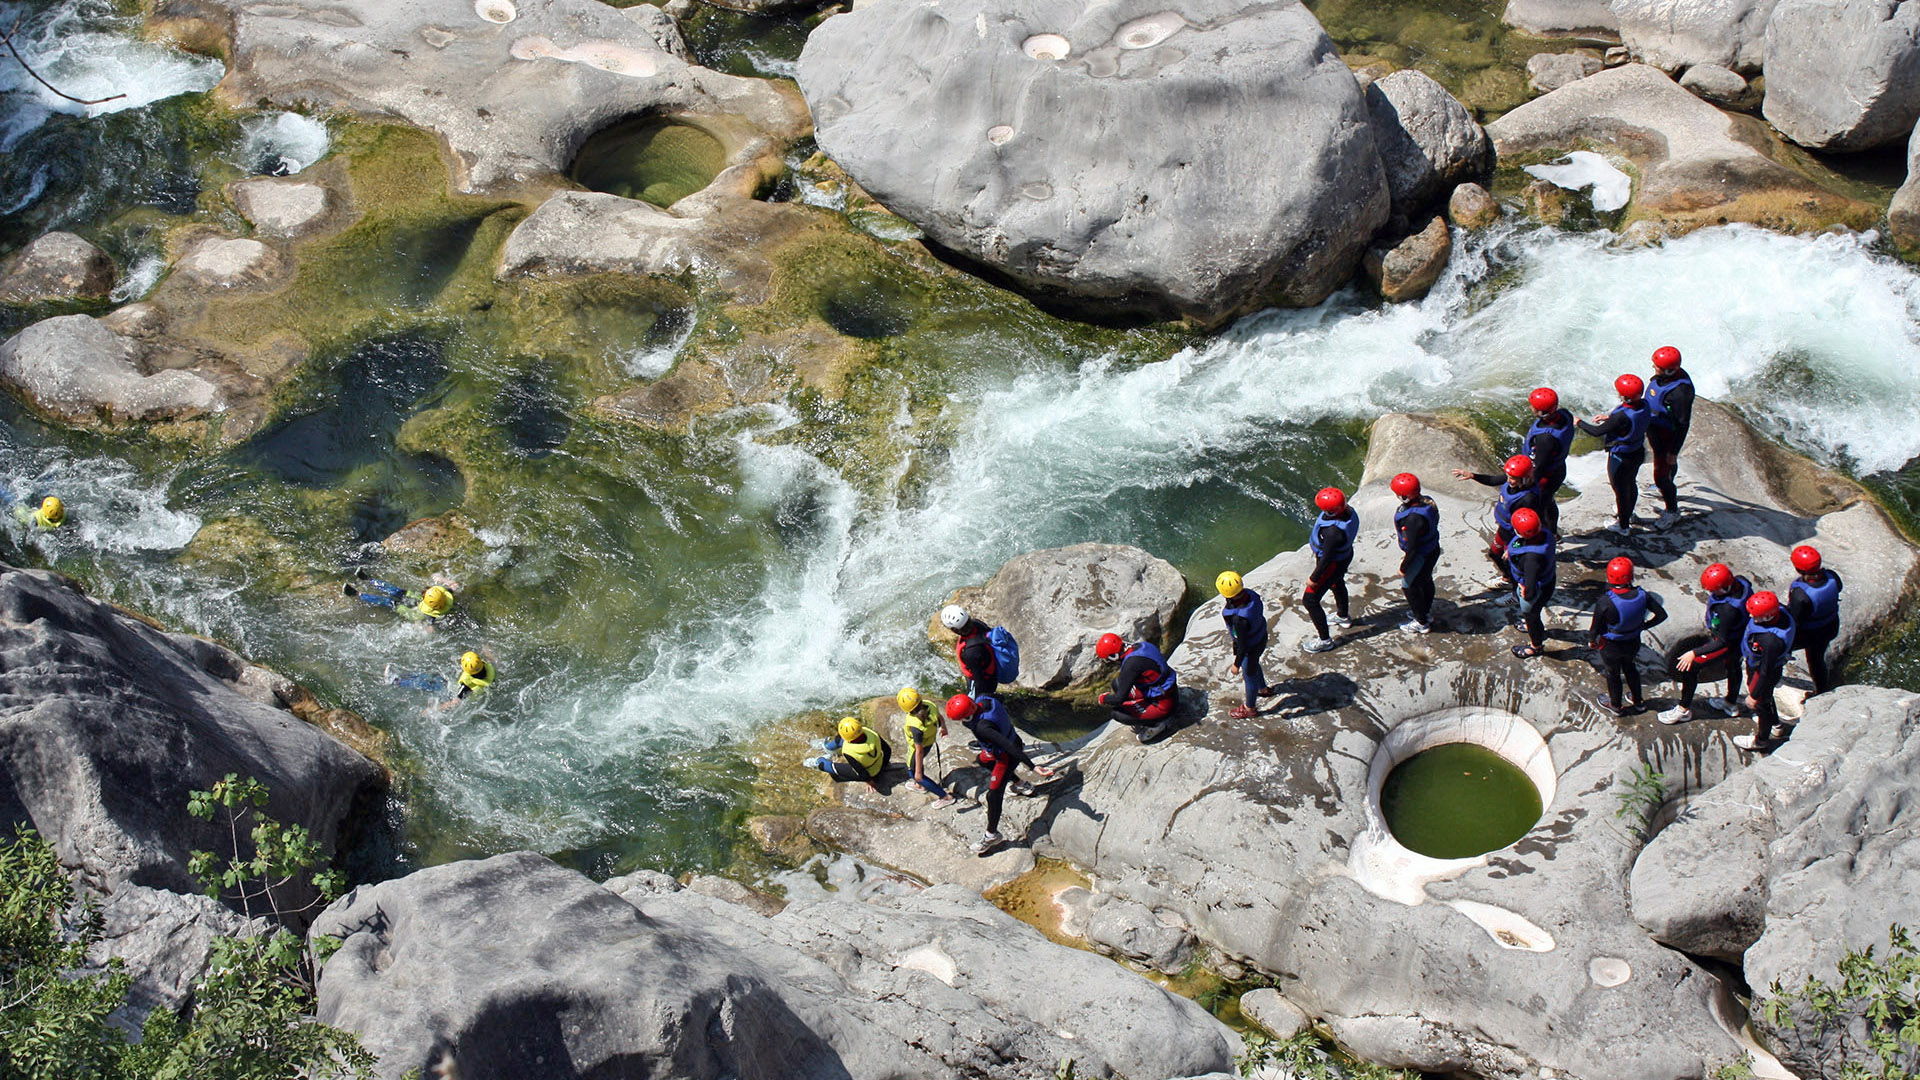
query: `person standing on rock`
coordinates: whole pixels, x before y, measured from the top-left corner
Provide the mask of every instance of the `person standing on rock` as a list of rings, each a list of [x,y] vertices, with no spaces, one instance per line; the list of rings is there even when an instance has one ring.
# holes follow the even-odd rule
[[[1261,596],[1245,586],[1240,574],[1230,570],[1217,575],[1216,587],[1223,600],[1222,614],[1233,646],[1231,673],[1242,677],[1245,695],[1244,703],[1229,712],[1232,719],[1249,719],[1258,715],[1258,699],[1272,696],[1278,692],[1265,681],[1261,656],[1268,639],[1269,631]]]
[[[1542,386],[1529,395],[1529,405],[1535,412],[1535,419],[1526,433],[1526,452],[1532,461],[1534,475],[1538,481],[1542,495],[1536,510],[1547,530],[1559,535],[1557,494],[1566,481],[1567,462],[1577,430],[1572,412],[1560,406],[1556,391]]]
[[[957,662],[970,694],[976,697],[991,696],[998,692],[998,660],[989,639],[990,628],[959,605],[949,604],[941,610],[940,619],[943,626],[958,636],[955,651]]]
[[[1172,714],[1178,702],[1177,675],[1154,644],[1145,641],[1129,646],[1118,634],[1108,633],[1097,639],[1096,654],[1103,661],[1119,660],[1119,668],[1110,691],[1099,696],[1098,703],[1111,709],[1110,719],[1134,727],[1141,743],[1150,743],[1166,734],[1173,725]],[[1148,728],[1140,728],[1144,724],[1153,724]]]
[[[1633,582],[1635,568],[1632,559],[1616,556],[1606,567],[1608,589],[1596,606],[1589,629],[1590,647],[1598,652],[1605,671],[1607,691],[1595,698],[1600,707],[1616,716],[1625,715],[1629,706],[1634,713],[1643,708],[1642,682],[1637,662],[1643,632],[1666,621],[1667,614],[1657,598]],[[1630,701],[1622,701],[1622,681],[1630,695]]]
[[[1647,434],[1653,460],[1653,480],[1664,501],[1664,508],[1657,523],[1665,526],[1678,518],[1677,457],[1687,438],[1695,396],[1694,384],[1682,365],[1681,352],[1674,346],[1662,346],[1651,355],[1655,373],[1646,389],[1646,400],[1651,413],[1651,421]]]
[[[61,527],[66,522],[66,511],[62,500],[55,496],[46,496],[36,505],[29,500],[16,501],[10,493],[0,490],[0,495],[12,508],[15,520],[30,530],[52,531]]]
[[[932,808],[939,809],[952,805],[956,800],[943,786],[926,774],[926,752],[935,746],[937,738],[947,736],[946,720],[942,718],[936,722],[927,703],[923,700],[915,687],[904,687],[896,694],[896,702],[903,714],[903,726],[911,750],[911,767],[914,780],[925,790],[936,797]]]
[[[988,855],[1005,841],[998,830],[1003,807],[1005,790],[1011,784],[1017,794],[1031,795],[1034,788],[1014,775],[1017,766],[1024,765],[1043,778],[1052,777],[1053,769],[1032,762],[1001,701],[991,696],[977,698],[958,693],[946,701],[945,712],[946,717],[965,726],[981,747],[977,761],[991,769],[988,786],[986,832],[973,848],[976,855]]]
[[[1613,383],[1622,401],[1610,413],[1595,417],[1591,424],[1583,420],[1576,423],[1580,431],[1602,438],[1608,455],[1608,474],[1616,504],[1616,520],[1608,529],[1622,536],[1630,535],[1638,495],[1637,476],[1646,458],[1646,437],[1652,421],[1652,411],[1645,400],[1643,380],[1638,375],[1622,374]]]
[[[1436,591],[1433,580],[1434,570],[1441,552],[1439,511],[1432,498],[1423,494],[1418,477],[1411,473],[1400,473],[1390,481],[1390,489],[1401,500],[1394,519],[1397,541],[1403,556],[1400,571],[1403,592],[1409,604],[1409,618],[1400,628],[1411,633],[1428,633],[1431,628],[1431,613]]]
[[[1792,565],[1799,575],[1789,586],[1788,610],[1795,627],[1795,650],[1804,651],[1815,695],[1826,692],[1832,685],[1826,657],[1827,650],[1839,633],[1841,580],[1835,571],[1824,568],[1821,553],[1811,545],[1794,547],[1790,555]]]
[[[1533,459],[1521,453],[1507,458],[1500,475],[1474,473],[1464,469],[1454,469],[1456,479],[1469,479],[1486,486],[1497,487],[1496,500],[1492,508],[1496,532],[1487,549],[1487,556],[1501,573],[1507,586],[1513,585],[1506,559],[1506,550],[1513,538],[1512,515],[1521,508],[1534,511],[1545,526],[1549,516],[1544,506],[1552,501],[1544,494],[1534,469]]]
[[[891,763],[891,746],[880,734],[865,726],[857,717],[847,716],[838,721],[837,735],[826,740],[823,748],[830,753],[838,752],[838,757],[819,756],[806,759],[803,764],[827,773],[835,782],[865,781],[877,789],[876,781]]]
[[[1725,563],[1713,563],[1702,572],[1700,582],[1708,594],[1704,623],[1708,639],[1675,660],[1675,665],[1681,676],[1681,693],[1677,705],[1657,715],[1659,722],[1670,725],[1682,723],[1692,718],[1692,705],[1698,682],[1698,665],[1722,659],[1727,666],[1727,684],[1725,698],[1708,698],[1706,705],[1728,716],[1737,715],[1739,707],[1739,687],[1742,671],[1741,646],[1748,619],[1745,604],[1754,591],[1750,580],[1743,576],[1736,576]]]
[[[1544,612],[1553,595],[1557,579],[1557,537],[1543,526],[1537,513],[1529,509],[1519,509],[1513,515],[1515,538],[1507,547],[1509,571],[1515,583],[1515,593],[1529,640],[1527,644],[1513,646],[1513,655],[1523,659],[1541,656],[1545,646]]]
[[[1301,597],[1319,637],[1301,642],[1303,651],[1318,653],[1334,648],[1328,618],[1322,606],[1322,597],[1331,590],[1335,603],[1334,624],[1343,627],[1350,625],[1348,592],[1344,577],[1354,555],[1359,524],[1341,489],[1327,486],[1316,494],[1315,503],[1320,512],[1309,532],[1309,547],[1317,561]]]
[[[1743,659],[1748,672],[1746,704],[1756,715],[1756,732],[1752,735],[1735,736],[1733,742],[1740,750],[1766,752],[1772,749],[1775,729],[1780,729],[1784,735],[1774,695],[1786,665],[1794,649],[1796,628],[1792,616],[1771,590],[1753,593],[1745,606],[1750,619],[1742,643]]]

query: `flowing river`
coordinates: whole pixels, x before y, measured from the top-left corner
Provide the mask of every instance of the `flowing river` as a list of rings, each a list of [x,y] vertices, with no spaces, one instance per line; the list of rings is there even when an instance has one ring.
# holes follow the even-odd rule
[[[1346,293],[1313,310],[1260,313],[1205,341],[1148,330],[1087,335],[1033,312],[1017,346],[997,335],[989,314],[943,311],[951,353],[968,360],[933,401],[904,383],[878,405],[906,454],[878,485],[837,471],[788,404],[745,406],[670,436],[586,417],[585,401],[539,358],[493,356],[472,326],[408,322],[318,359],[281,418],[239,447],[211,454],[144,436],[60,432],[0,399],[0,477],[14,495],[53,490],[67,497],[75,525],[11,555],[70,572],[96,593],[233,645],[391,731],[406,784],[396,810],[399,867],[528,847],[601,875],[644,867],[722,869],[732,860],[768,733],[789,720],[917,683],[930,690],[951,681],[951,662],[927,646],[926,621],[953,588],[982,581],[1011,555],[1085,539],[1136,544],[1169,559],[1198,584],[1299,543],[1312,490],[1357,479],[1366,421],[1384,410],[1459,408],[1497,426],[1515,422],[1526,389],[1549,382],[1579,411],[1602,408],[1614,374],[1643,368],[1654,345],[1678,344],[1705,395],[1729,403],[1791,446],[1869,479],[1897,513],[1911,515],[1920,429],[1920,277],[1858,235],[1787,237],[1741,226],[1707,230],[1654,247],[1619,246],[1610,235],[1519,226],[1468,240],[1428,299],[1388,309]],[[219,78],[219,66],[102,30],[95,40],[40,20],[33,46],[70,88],[139,87],[111,113],[43,102],[1,67],[0,198],[0,253],[49,228],[191,211],[199,162],[218,157],[236,169],[301,168],[327,151],[325,127],[278,113],[215,121],[185,104]],[[458,567],[470,629],[437,637],[343,598],[368,544],[409,520],[459,507],[469,516],[485,554]],[[516,450],[509,464],[477,475],[401,446],[409,419],[478,401]],[[502,680],[481,707],[422,713],[428,700],[384,685],[383,668],[446,671],[458,650],[482,643],[499,659]],[[1920,647],[1896,632],[1855,669],[1919,686]],[[669,333],[630,367],[662,371],[679,340]],[[122,266],[139,268],[143,231],[120,228]],[[237,522],[254,523],[225,544],[207,540]],[[104,5],[63,6],[104,24]]]

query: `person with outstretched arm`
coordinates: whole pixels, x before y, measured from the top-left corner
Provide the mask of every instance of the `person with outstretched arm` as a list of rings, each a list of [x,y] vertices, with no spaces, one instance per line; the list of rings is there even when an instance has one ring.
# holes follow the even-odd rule
[[[948,719],[963,724],[982,747],[976,760],[991,769],[988,786],[986,832],[973,848],[976,855],[985,856],[1005,842],[999,831],[1005,790],[1011,782],[1018,794],[1032,794],[1032,785],[1017,780],[1015,769],[1022,764],[1043,778],[1052,777],[1053,769],[1033,763],[1002,703],[992,696],[977,698],[959,693],[948,699],[944,711]]]
[[[1821,552],[1809,545],[1801,545],[1794,548],[1789,556],[1798,576],[1790,583],[1788,609],[1795,626],[1795,650],[1804,652],[1813,686],[1813,694],[1825,693],[1833,685],[1825,654],[1840,630],[1840,596],[1843,584],[1837,573],[1824,567]]]
[[[1608,457],[1607,469],[1616,504],[1616,521],[1608,528],[1623,536],[1630,533],[1638,495],[1637,476],[1646,459],[1646,436],[1652,420],[1652,411],[1645,401],[1643,380],[1638,375],[1622,374],[1613,383],[1622,401],[1610,413],[1595,417],[1591,424],[1583,420],[1576,423],[1580,431],[1602,438]]]
[[[1401,501],[1394,518],[1397,543],[1403,554],[1400,570],[1402,588],[1409,605],[1409,618],[1400,626],[1403,631],[1422,634],[1430,632],[1432,624],[1432,608],[1436,593],[1433,575],[1441,550],[1439,531],[1440,522],[1438,509],[1432,498],[1423,494],[1418,477],[1411,473],[1400,473],[1390,481],[1390,489]]]
[[[1641,634],[1667,620],[1667,614],[1657,598],[1633,582],[1635,568],[1631,558],[1617,557],[1610,561],[1606,570],[1608,589],[1597,604],[1588,631],[1590,647],[1598,652],[1605,670],[1607,692],[1595,698],[1605,711],[1617,716],[1642,709],[1644,702],[1637,657],[1642,645]],[[1623,702],[1622,682],[1630,697]]]
[[[1340,489],[1328,486],[1316,494],[1315,503],[1320,512],[1310,529],[1309,546],[1317,561],[1304,590],[1302,600],[1319,636],[1301,642],[1303,651],[1318,653],[1336,646],[1329,629],[1329,621],[1322,605],[1322,597],[1331,591],[1335,602],[1334,623],[1344,627],[1350,624],[1348,592],[1345,581],[1345,574],[1354,556],[1359,520]]]
[[[1222,614],[1233,648],[1231,673],[1243,678],[1245,702],[1229,712],[1231,719],[1249,719],[1258,715],[1258,699],[1273,696],[1277,691],[1265,681],[1261,657],[1270,633],[1259,593],[1246,587],[1239,573],[1229,570],[1217,575],[1216,587],[1223,600]]]
[[[1557,537],[1542,525],[1538,514],[1534,510],[1522,509],[1515,512],[1513,521],[1516,537],[1508,546],[1507,557],[1529,643],[1513,646],[1513,655],[1525,659],[1541,656],[1545,647],[1544,610],[1552,599],[1557,579]]]
[[[1651,414],[1651,422],[1647,434],[1653,462],[1653,480],[1663,499],[1664,506],[1658,524],[1667,524],[1678,518],[1677,459],[1688,435],[1695,396],[1693,381],[1683,367],[1681,353],[1675,346],[1662,346],[1653,353],[1652,362],[1655,372],[1646,389],[1646,398]]]
[[[1748,672],[1746,704],[1756,715],[1755,734],[1735,736],[1732,742],[1743,751],[1769,753],[1774,745],[1774,733],[1777,729],[1784,735],[1774,694],[1794,647],[1795,627],[1792,617],[1772,591],[1762,591],[1752,594],[1746,605],[1749,621],[1742,645],[1743,659]]]
[[[857,717],[847,716],[838,721],[836,736],[825,740],[823,748],[837,757],[823,755],[806,759],[802,764],[825,772],[835,783],[864,781],[877,790],[877,780],[891,763],[891,746],[881,735],[865,725]]]
[[[1457,479],[1468,480],[1498,489],[1492,510],[1497,532],[1487,548],[1487,556],[1506,579],[1508,585],[1512,584],[1506,561],[1506,548],[1513,538],[1512,514],[1519,509],[1532,510],[1538,515],[1543,525],[1552,531],[1546,506],[1552,502],[1544,492],[1535,473],[1533,460],[1528,455],[1518,454],[1507,458],[1500,475],[1475,473],[1465,469],[1454,469],[1453,474]]]
[[[1738,715],[1742,665],[1742,641],[1747,625],[1746,602],[1754,591],[1749,578],[1735,575],[1725,563],[1713,563],[1702,572],[1700,582],[1708,594],[1704,623],[1709,639],[1675,660],[1675,665],[1681,673],[1681,693],[1677,705],[1657,715],[1659,722],[1670,725],[1682,723],[1692,718],[1692,707],[1699,679],[1698,666],[1721,659],[1726,663],[1727,679],[1725,698],[1708,698],[1705,705],[1727,716]]]

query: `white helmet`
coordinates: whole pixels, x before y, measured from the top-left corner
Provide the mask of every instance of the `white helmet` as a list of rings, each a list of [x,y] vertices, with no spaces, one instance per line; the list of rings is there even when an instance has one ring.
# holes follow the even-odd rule
[[[971,619],[970,614],[963,608],[958,605],[948,604],[940,611],[940,621],[945,628],[956,633],[966,626]]]

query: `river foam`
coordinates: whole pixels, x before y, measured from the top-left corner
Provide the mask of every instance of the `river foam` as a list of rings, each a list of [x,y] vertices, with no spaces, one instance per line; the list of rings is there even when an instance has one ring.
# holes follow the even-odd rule
[[[67,94],[84,100],[115,98],[86,106],[49,91],[9,58],[0,67],[0,91],[11,104],[0,117],[0,152],[56,113],[91,116],[139,108],[176,95],[210,90],[225,74],[221,62],[135,37],[139,20],[117,14],[106,0],[68,0],[55,8],[0,4],[0,23],[10,26],[22,19],[14,44],[37,73]]]

